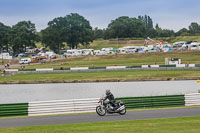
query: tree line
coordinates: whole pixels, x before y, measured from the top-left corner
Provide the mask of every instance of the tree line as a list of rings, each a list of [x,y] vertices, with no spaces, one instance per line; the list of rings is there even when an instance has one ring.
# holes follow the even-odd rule
[[[19,22],[15,25],[11,26],[7,26],[0,22],[0,52],[4,50],[9,52],[11,48],[14,53],[18,53],[25,52],[27,47],[34,48],[36,47],[35,42],[42,42],[43,46],[48,47],[52,50],[58,53],[60,49],[67,46],[72,49],[77,48],[79,44],[84,45],[82,46],[88,47],[90,43],[94,40],[101,38],[105,39],[120,38],[144,38],[149,37],[153,38],[158,37],[184,36],[195,35],[200,35],[200,26],[197,22],[192,22],[188,28],[184,28],[175,33],[173,30],[166,29],[162,29],[157,23],[155,27],[153,25],[153,21],[151,17],[146,15],[142,16],[138,16],[137,18],[131,18],[127,16],[122,16],[115,19],[111,21],[105,29],[92,28],[89,21],[82,16],[76,13],[72,13],[63,17],[58,17],[48,22],[48,26],[44,29],[39,32],[36,32],[36,28],[34,24],[30,21],[23,21]]]

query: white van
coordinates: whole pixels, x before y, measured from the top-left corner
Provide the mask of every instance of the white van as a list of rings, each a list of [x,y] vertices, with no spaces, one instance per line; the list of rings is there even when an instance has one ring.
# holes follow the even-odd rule
[[[31,63],[31,59],[29,58],[24,58],[20,60],[19,63],[20,64],[30,64]]]

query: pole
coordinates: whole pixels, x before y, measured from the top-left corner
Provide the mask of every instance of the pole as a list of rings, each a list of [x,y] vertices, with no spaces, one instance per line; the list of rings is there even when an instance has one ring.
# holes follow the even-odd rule
[[[117,50],[118,48],[118,41],[119,41],[117,36]]]
[[[1,50],[2,59],[2,63],[1,74],[2,77],[4,73],[3,67],[4,69],[4,67],[3,63],[4,65],[3,55],[2,48]]]

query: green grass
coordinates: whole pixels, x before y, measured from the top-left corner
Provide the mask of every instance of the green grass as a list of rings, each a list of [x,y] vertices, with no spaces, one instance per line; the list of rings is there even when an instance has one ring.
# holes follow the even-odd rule
[[[1,77],[0,83],[53,83],[51,82],[55,83],[76,82],[97,82],[126,81],[150,80],[160,80],[185,79],[200,79],[200,71],[196,70],[175,70],[171,71],[123,71],[103,72],[89,72],[69,73],[57,73],[37,74],[18,74],[11,76]]]
[[[169,37],[159,38],[155,38],[158,40],[162,40],[166,41],[170,43],[172,43],[180,41],[196,41],[200,42],[200,36],[179,36],[177,37]]]
[[[101,50],[102,48],[106,48],[110,47],[115,48],[120,48],[126,46],[143,46],[144,44],[144,39],[142,40],[119,40],[115,39],[113,40],[96,40],[92,42],[89,46],[89,48],[91,48],[97,50]],[[82,48],[86,48],[84,47],[79,47]]]
[[[4,128],[0,129],[0,132],[5,133],[58,133],[107,133],[105,132],[114,133],[199,133],[200,131],[200,116],[196,116],[198,117],[194,117],[174,118],[161,119],[143,120],[126,121],[110,122],[106,122],[86,123],[75,124],[59,125],[38,126],[27,127],[9,128]]]
[[[91,56],[75,57],[71,57],[67,59],[65,59],[54,61],[49,62],[45,64],[38,64],[28,65],[27,64],[26,69],[46,68],[55,68],[59,69],[61,67],[67,68],[76,67],[89,67],[93,66],[95,67],[114,66],[131,66],[146,65],[150,65],[157,64],[161,65],[165,63],[165,59],[166,57],[171,58],[180,58],[182,59],[182,63],[199,64],[200,64],[200,59],[199,61],[200,53],[199,51],[180,51],[178,52],[158,53],[154,53],[134,54],[117,55],[97,56]],[[20,69],[20,67],[17,68]]]

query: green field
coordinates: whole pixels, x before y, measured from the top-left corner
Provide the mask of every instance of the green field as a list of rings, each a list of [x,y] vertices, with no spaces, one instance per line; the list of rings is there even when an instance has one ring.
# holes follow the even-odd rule
[[[196,41],[200,42],[200,36],[179,36],[175,37],[170,37],[156,38],[157,40],[161,40],[168,41],[166,42],[172,43],[180,41]]]
[[[78,67],[96,67],[115,66],[129,66],[148,65],[160,64],[159,65],[165,64],[165,59],[166,57],[171,58],[180,58],[182,59],[182,63],[199,64],[200,64],[200,52],[198,51],[177,51],[177,52],[157,53],[151,53],[135,54],[131,54],[119,55],[121,54],[116,55],[98,56],[90,56],[76,57],[72,57],[65,59],[52,61],[45,64],[36,64],[28,65],[27,64],[26,69],[46,68],[55,68],[59,69],[61,67],[65,68]],[[19,67],[15,67],[19,69],[21,68]]]
[[[196,117],[175,118],[162,119],[142,120],[127,121],[111,122],[107,122],[87,123],[74,124],[60,125],[38,126],[28,127],[8,128],[3,129],[1,127],[0,132],[5,133],[107,133],[105,132],[114,133],[199,133],[200,131],[200,116]]]
[[[103,72],[89,72],[69,73],[57,73],[37,74],[18,74],[11,76],[1,77],[0,83],[56,83],[75,82],[107,82],[118,81],[116,82],[122,81],[126,81],[153,80],[181,80],[194,79],[192,80],[200,79],[200,71],[196,70],[174,70],[172,71],[123,71]]]

